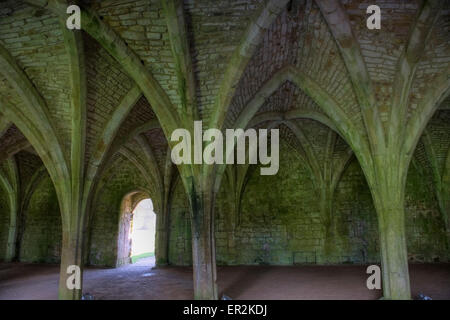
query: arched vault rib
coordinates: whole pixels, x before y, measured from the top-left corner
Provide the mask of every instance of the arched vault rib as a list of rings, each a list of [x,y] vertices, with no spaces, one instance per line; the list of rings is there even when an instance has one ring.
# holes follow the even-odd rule
[[[131,90],[127,96],[122,101],[121,105],[106,126],[102,134],[98,141],[97,148],[102,151],[94,154],[90,161],[88,171],[88,175],[86,178],[86,186],[85,190],[84,201],[93,200],[96,195],[94,193],[91,197],[87,188],[89,187],[91,191],[97,188],[96,184],[97,184],[106,167],[106,160],[114,156],[127,142],[136,137],[143,132],[161,127],[158,120],[154,119],[138,127],[131,131],[126,135],[121,137],[117,136],[117,132],[120,126],[117,122],[118,121],[124,122],[126,115],[134,105],[132,102],[139,99],[140,92],[137,87]]]
[[[274,111],[275,112],[266,112],[256,115],[249,123],[246,127],[252,127],[256,126],[261,123],[271,120],[280,120],[278,121],[301,119],[307,119],[314,120],[325,125],[337,133],[339,132],[329,118],[322,114],[318,112],[312,111],[306,111],[297,109],[293,109],[283,113]]]
[[[7,248],[5,256],[5,261],[9,261],[13,260],[15,253],[15,246],[17,233],[17,229],[20,195],[20,182],[16,160],[14,158],[10,158],[6,161],[5,166],[7,172],[4,172],[0,167],[0,188],[2,185],[5,191],[6,191],[9,203],[9,209],[10,211],[9,222],[7,244]]]
[[[26,139],[18,140],[15,144],[10,146],[4,150],[0,150],[0,164],[12,156],[21,151],[30,147],[31,146],[30,142]]]
[[[311,170],[313,172],[316,184],[320,184],[324,180],[324,176],[322,171],[319,165],[319,162],[317,156],[311,143],[302,130],[298,124],[293,121],[288,120],[283,122],[288,128],[292,131],[304,150],[306,155],[306,159]]]
[[[250,172],[253,165],[250,164],[248,160],[250,154],[256,150],[254,150],[255,146],[249,146],[249,150],[246,154],[246,159],[245,164],[241,165],[227,165],[223,164],[219,166],[216,175],[216,183],[215,187],[217,192],[218,192],[221,185],[221,181],[225,174],[228,180],[230,187],[233,192],[233,203],[236,217],[235,225],[240,225],[241,203],[245,188],[248,181]],[[266,130],[270,130],[278,126],[281,122],[274,120],[270,122]]]
[[[265,112],[253,118],[247,127],[253,127],[268,121],[275,121],[278,123],[285,123],[294,133],[299,142],[303,145],[302,140],[298,139],[299,137],[292,128],[296,128],[301,129],[291,120],[300,119],[307,119],[314,120],[330,128],[330,133],[339,134],[337,130],[330,126],[330,120],[324,115],[317,113],[317,114],[309,112],[303,113],[303,110],[293,110],[285,113],[275,112]],[[354,155],[352,148],[349,146],[346,151],[344,156],[337,163],[331,175],[331,179],[332,189],[335,190],[346,168],[352,159]],[[334,149],[334,144],[327,152],[331,155]],[[311,172],[315,173],[319,172],[322,170],[317,168]],[[322,173],[316,177],[318,177],[318,178],[322,177]],[[307,150],[313,151],[311,147]]]
[[[441,171],[439,170],[439,166],[437,162],[437,157],[432,141],[431,137],[428,131],[425,129],[421,138],[426,154],[429,163],[431,168],[432,179],[434,186],[439,209],[444,219],[445,225],[448,226],[448,217],[445,205],[443,180],[443,176]]]
[[[140,88],[149,102],[158,118],[167,137],[177,128],[181,126],[181,122],[178,115],[165,91],[154,78],[151,73],[143,64],[139,58],[112,29],[97,17],[95,13],[87,10],[82,10],[82,28],[101,44],[119,63],[127,72],[130,76]]]
[[[59,297],[63,299],[72,299],[81,297],[81,290],[68,290],[65,284],[67,275],[66,270],[69,265],[82,265],[82,235],[85,217],[85,211],[82,205],[82,195],[84,172],[86,122],[86,86],[83,41],[80,33],[72,32],[66,28],[66,10],[57,12],[69,61],[71,94],[70,95],[71,122],[70,151],[64,150],[54,129],[55,123],[51,123],[47,104],[36,88],[5,49],[0,46],[0,66],[6,78],[22,99],[25,104],[15,107],[22,110],[8,110],[9,115],[34,146],[48,170],[53,181],[59,202],[62,217],[63,237],[63,245],[59,286]],[[51,3],[67,8],[67,2],[63,0],[55,0]]]
[[[393,90],[392,104],[390,112],[389,141],[395,142],[401,140],[397,137],[402,137],[406,134],[408,104],[413,80],[417,70],[417,66],[420,61],[430,37],[431,32],[439,16],[438,12],[441,8],[444,2],[439,0],[426,0],[416,20],[408,42],[397,66],[397,70]],[[422,131],[418,132],[420,137]]]
[[[165,204],[169,204],[171,193],[172,185],[173,187],[174,178],[176,175],[175,165],[173,163],[171,157],[171,151],[170,147],[167,147],[166,156],[166,161],[165,161],[163,177],[164,184],[165,200]]]
[[[333,0],[321,0],[316,2],[329,26],[329,28],[335,39],[343,59],[352,82],[353,88],[359,103],[368,135],[371,141],[371,148],[374,148],[374,152],[377,153],[379,148],[384,149],[385,143],[385,136],[379,112],[375,102],[375,96],[371,80],[358,43],[353,33],[348,16],[339,1]]]
[[[84,171],[85,145],[86,141],[86,71],[83,40],[81,33],[68,30],[66,26],[66,15],[59,17],[61,27],[64,38],[66,48],[70,61],[70,74],[71,94],[70,98],[71,106],[71,123],[72,127],[71,134],[71,159],[72,181],[72,197],[80,198],[82,194]],[[81,202],[79,198],[78,202],[74,200],[73,205],[80,206]],[[79,212],[79,209],[73,207],[72,212]]]
[[[75,264],[75,262],[81,261],[83,242],[82,235],[87,217],[86,208],[83,204],[83,194],[85,170],[86,129],[87,107],[86,99],[87,93],[86,70],[83,39],[81,32],[74,32],[66,28],[66,24],[67,14],[58,13],[59,22],[64,39],[65,46],[69,59],[70,80],[71,92],[70,97],[71,119],[71,151],[70,149],[71,191],[69,221],[63,221],[63,254],[65,250],[67,253],[62,255],[60,268],[59,293],[59,297],[63,299],[68,299],[79,298],[80,292],[72,290],[67,290],[66,281],[66,275],[68,266]],[[67,7],[68,5],[66,0],[53,0]]]
[[[138,170],[144,175],[145,179],[150,187],[152,192],[152,194],[157,194],[156,191],[160,188],[150,179],[149,178],[149,172],[152,176],[153,174],[153,169],[151,169],[147,166],[147,162],[140,158],[136,153],[136,152],[125,146],[120,149],[119,153],[135,165]],[[150,168],[154,168],[155,164],[151,163],[150,164]]]
[[[239,46],[235,51],[229,62],[216,99],[214,112],[210,121],[210,128],[222,128],[226,113],[236,90],[238,84],[250,60],[261,41],[266,31],[287,4],[289,0],[265,0],[254,21],[248,27]]]
[[[33,174],[25,189],[24,188],[23,196],[21,199],[21,211],[23,211],[27,208],[31,198],[38,185],[47,174],[47,170],[46,170],[45,166],[41,165]]]
[[[429,119],[448,89],[448,72],[443,74],[447,79],[438,76],[440,83],[433,83],[434,87],[430,87],[422,99],[417,110],[408,122],[407,113],[407,106],[409,98],[417,64],[422,56],[428,38],[437,18],[438,10],[444,1],[426,0],[418,13],[417,20],[410,33],[410,39],[402,56],[399,61],[397,72],[397,76],[393,85],[393,97],[387,127],[388,139],[384,139],[384,129],[379,121],[373,122],[375,127],[370,128],[366,115],[379,117],[377,114],[365,113],[365,105],[361,103],[361,93],[358,98],[361,110],[363,114],[371,148],[363,153],[371,163],[362,161],[361,156],[357,155],[369,185],[377,212],[379,226],[381,254],[381,258],[383,266],[383,289],[384,297],[388,299],[410,299],[410,289],[404,220],[404,203],[405,189],[408,167],[415,147]],[[340,26],[333,26],[333,31],[338,42],[341,36],[341,47],[351,46],[353,37],[347,31],[347,38],[339,34]],[[339,5],[334,11],[326,12],[336,23],[339,19]],[[344,60],[352,61],[345,54],[351,52],[350,49],[341,50]],[[351,66],[356,70],[361,68],[346,62],[347,66]],[[352,78],[357,75],[349,71]],[[355,152],[359,151],[351,145]],[[333,115],[329,117],[336,119]]]
[[[9,102],[2,98],[0,104],[2,113],[15,124],[23,133],[34,147],[46,166],[55,184],[55,187],[60,196],[64,195],[70,198],[70,175],[66,159],[48,114],[48,109],[44,100],[30,80],[24,72],[17,64],[14,59],[4,47],[0,45],[0,71],[20,96],[25,104],[23,105],[12,106]],[[63,198],[59,198],[61,209],[63,213],[67,213],[69,208],[65,208],[70,199]],[[63,220],[69,217],[63,215]]]
[[[326,228],[326,240],[322,249],[323,253],[321,256],[324,263],[329,262],[333,246],[333,239],[338,233],[335,227],[333,211],[333,204],[335,191],[343,173],[353,158],[353,152],[349,146],[344,152],[339,154],[337,161],[333,161],[338,134],[332,130],[328,130],[327,143],[325,152],[326,156],[321,165],[311,142],[298,124],[291,120],[285,120],[283,116],[275,112],[267,112],[257,120],[253,119],[253,125],[256,126],[266,123],[270,123],[269,129],[280,124],[286,125],[294,135],[300,144],[303,152],[299,152],[300,158],[306,164],[306,168],[310,171],[312,180],[313,180],[321,210],[321,217]],[[248,175],[249,164],[237,167],[227,166],[226,171],[230,186],[233,191],[236,220],[236,225],[239,225],[240,215],[239,207]]]
[[[324,156],[324,163],[322,167],[323,173],[323,180],[328,184],[330,184],[332,179],[333,172],[332,167],[333,160],[333,156],[338,137],[336,133],[331,130],[329,130],[327,135],[327,139],[326,144]]]
[[[122,100],[103,129],[101,134],[98,138],[94,152],[89,160],[86,170],[85,185],[84,189],[83,202],[86,204],[91,193],[93,185],[95,184],[95,180],[99,173],[99,168],[108,157],[109,152],[116,137],[119,129],[142,94],[140,89],[136,84],[126,95]]]
[[[411,159],[414,153],[414,151],[420,138],[422,133],[435,112],[446,98],[450,96],[450,77],[448,76],[450,73],[450,66],[437,77],[436,77],[433,82],[429,84],[427,92],[421,99],[416,112],[414,113],[409,121],[405,130],[405,135],[403,147],[403,152],[408,155],[409,159]]]
[[[125,142],[144,132],[154,129],[161,128],[159,121],[156,120],[156,119],[149,122],[148,122],[143,125],[136,128],[132,131],[130,133],[128,136],[124,137],[124,142]]]
[[[327,115],[336,130],[352,148],[361,163],[370,167],[372,163],[370,148],[367,140],[346,115],[336,101],[312,79],[303,73],[299,68],[292,66],[288,66],[275,73],[272,78],[263,85],[242,111],[235,123],[234,128],[245,128],[263,104],[267,98],[271,96],[285,81],[291,81],[307,94],[322,110]]]
[[[32,82],[18,64],[14,58],[3,45],[0,44],[0,65],[1,69],[0,71],[5,77],[9,83],[16,91],[24,101],[28,108],[29,116],[43,125],[46,130],[50,125],[48,109],[45,101]],[[18,110],[21,107],[17,106]]]
[[[15,247],[15,259],[20,258],[21,242],[25,226],[25,221],[24,216],[33,195],[37,187],[44,177],[48,176],[47,170],[44,165],[41,165],[33,174],[23,190],[20,195],[20,205],[18,209],[17,215],[16,230],[16,237],[17,241]]]
[[[81,8],[81,28],[85,31],[101,45],[124,69],[140,88],[152,107],[160,122],[166,136],[170,136],[171,132],[177,128],[182,124],[179,116],[165,91],[151,73],[138,56],[115,31],[97,16],[96,13],[86,8]],[[40,1],[32,0],[28,0],[27,2],[35,5],[47,8],[58,15],[66,15],[67,4],[60,0],[53,0],[43,5]]]
[[[1,115],[1,112],[0,115],[0,139],[6,131],[7,131],[11,124],[5,117]]]
[[[444,164],[443,176],[448,178],[449,179],[448,181],[450,184],[450,146],[447,154],[446,159],[446,160]],[[450,202],[450,199],[449,200]]]
[[[14,189],[13,185],[12,185],[8,176],[0,167],[0,185],[6,193],[8,196],[8,197],[10,208],[14,206],[14,197],[16,192]]]
[[[178,80],[178,90],[182,103],[183,111],[182,120],[187,119],[183,122],[191,126],[194,119],[198,120],[199,118],[197,104],[195,79],[187,32],[186,23],[184,16],[183,0],[161,0],[162,5],[165,14],[171,46],[172,54],[175,60],[176,71]]]
[[[156,159],[154,151],[149,142],[146,138],[141,135],[139,135],[135,137],[135,139],[141,148],[143,152],[146,157],[146,159],[151,167],[151,172],[156,181],[156,185],[157,185],[159,190],[164,190],[164,186],[162,174],[157,162]],[[163,200],[162,198],[161,201]]]
[[[353,150],[349,147],[345,150],[345,154],[334,167],[335,168],[333,173],[332,180],[332,190],[336,190],[338,184],[341,179],[343,174],[348,166],[352,160],[354,156]]]
[[[447,211],[446,210],[447,222],[447,230],[450,230],[450,223],[449,219],[450,215],[450,148],[449,148],[444,166],[443,175],[442,173],[442,178],[444,197],[444,205]]]
[[[96,203],[99,197],[111,180],[117,173],[114,169],[117,164],[121,167],[122,163],[119,162],[120,160],[129,162],[133,166],[141,173],[145,179],[148,188],[142,188],[142,191],[144,191],[150,195],[156,194],[155,192],[157,191],[154,185],[150,179],[147,179],[148,175],[148,172],[144,163],[137,158],[135,153],[131,149],[129,153],[126,149],[122,149],[117,153],[121,156],[114,158],[112,162],[110,162],[108,167],[105,171],[95,188],[93,197],[94,199],[93,203]],[[90,210],[90,215],[89,219],[92,220],[96,210]]]

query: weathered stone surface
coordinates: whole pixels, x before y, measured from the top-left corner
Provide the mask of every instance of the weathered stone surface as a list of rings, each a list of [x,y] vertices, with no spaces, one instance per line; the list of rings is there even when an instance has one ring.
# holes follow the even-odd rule
[[[0,259],[9,255],[17,242],[21,261],[57,262],[62,252],[61,266],[86,263],[113,266],[117,263],[117,241],[121,202],[129,192],[140,190],[150,195],[159,211],[158,239],[164,262],[176,265],[194,264],[196,298],[217,298],[215,260],[218,264],[383,263],[384,298],[410,298],[407,262],[448,261],[450,234],[450,150],[449,85],[450,48],[448,19],[450,4],[444,1],[379,1],[382,12],[382,30],[367,30],[366,23],[368,1],[296,1],[254,0],[138,1],[96,0],[86,2],[82,12],[82,31],[66,31],[64,24],[66,16],[64,2],[51,0],[45,8],[19,0],[7,0],[0,3],[0,241]],[[282,140],[280,173],[272,177],[259,177],[252,166],[229,167],[217,173],[222,182],[214,204],[212,187],[216,177],[210,167],[173,166],[169,159],[170,135],[175,128],[190,127],[194,118],[220,129],[251,125],[256,128],[279,127]],[[60,298],[79,299],[81,291],[70,292],[60,287]]]

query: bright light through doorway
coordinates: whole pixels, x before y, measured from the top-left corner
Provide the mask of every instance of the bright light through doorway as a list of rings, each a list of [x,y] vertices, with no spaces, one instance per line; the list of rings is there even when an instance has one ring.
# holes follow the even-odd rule
[[[141,258],[148,257],[154,255],[155,249],[155,234],[156,216],[153,210],[153,204],[150,198],[142,201],[138,204],[133,212],[133,221],[131,231],[132,246],[131,251],[132,260],[135,261]]]

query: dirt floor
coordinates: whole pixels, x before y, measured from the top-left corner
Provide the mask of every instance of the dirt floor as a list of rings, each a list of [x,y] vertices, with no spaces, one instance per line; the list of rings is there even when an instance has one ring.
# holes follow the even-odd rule
[[[218,283],[220,291],[233,299],[374,299],[380,298],[381,290],[368,291],[365,284],[367,277],[365,266],[295,266],[291,267],[261,266],[218,267]],[[115,269],[86,268],[84,279],[84,292],[93,295],[95,299],[193,299],[192,280],[192,269],[185,267],[154,268],[154,258],[142,259],[136,264]],[[0,264],[0,299],[57,299],[57,294],[59,266],[47,265],[16,263]],[[436,299],[450,299],[450,264],[410,265],[410,275],[413,298],[422,293]]]

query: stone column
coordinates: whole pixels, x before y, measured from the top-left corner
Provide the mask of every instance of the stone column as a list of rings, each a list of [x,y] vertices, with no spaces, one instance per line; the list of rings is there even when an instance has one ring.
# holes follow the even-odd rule
[[[16,252],[18,224],[18,208],[17,203],[15,200],[11,200],[13,201],[10,201],[10,218],[8,232],[7,248],[6,253],[5,260],[6,262],[10,262],[14,260],[16,256]],[[15,195],[11,196],[15,197]]]
[[[333,209],[333,192],[330,185],[322,185],[320,192],[320,202],[321,218],[325,227],[325,235],[323,247],[323,262],[327,262],[328,259],[333,251],[334,247],[334,232]]]
[[[162,210],[156,214],[156,228],[155,251],[155,258],[157,266],[163,266],[168,265],[168,257],[169,235],[169,206],[167,200],[163,206],[162,205]]]
[[[80,218],[72,218],[69,225],[65,225],[63,221],[63,235],[61,253],[60,273],[59,284],[59,291],[58,296],[60,300],[81,300],[82,294],[84,260],[83,250],[84,246],[85,232],[83,224],[83,220],[80,214]],[[75,273],[68,273],[68,266],[76,266],[79,270],[79,281],[80,285],[79,289],[68,289],[67,282],[70,277],[72,280]]]
[[[216,280],[216,266],[215,251],[214,228],[214,192],[212,188],[200,187],[192,185],[188,192],[189,201],[191,212],[192,243],[193,265],[194,297],[197,300],[217,300],[218,296]]]
[[[378,168],[369,176],[376,177],[375,183],[371,184],[371,191],[374,203],[377,213],[380,241],[383,283],[383,297],[386,299],[411,299],[406,240],[404,201],[407,167],[405,164],[395,160],[391,152],[391,157],[394,161],[388,156],[380,158],[378,164]]]

